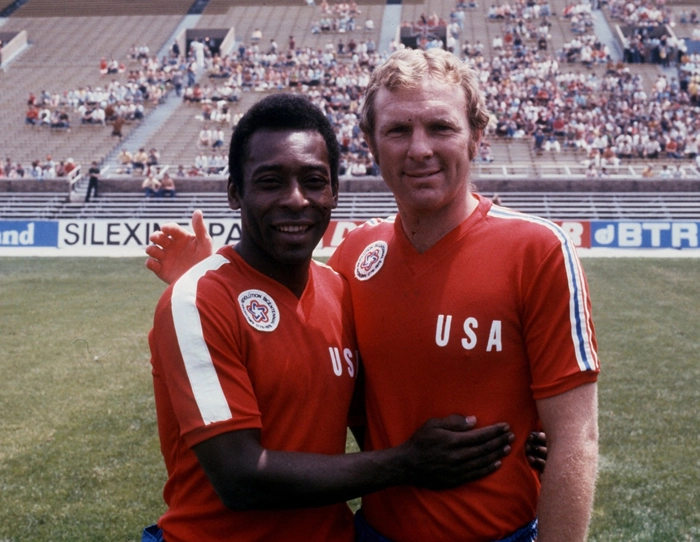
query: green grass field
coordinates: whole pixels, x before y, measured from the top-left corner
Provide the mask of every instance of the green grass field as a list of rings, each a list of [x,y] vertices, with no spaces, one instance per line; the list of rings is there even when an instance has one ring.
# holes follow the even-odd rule
[[[158,447],[147,341],[153,309],[164,286],[145,270],[142,259],[0,258],[0,541],[140,541],[140,529],[157,519],[164,509],[161,494],[165,473]],[[590,541],[700,541],[700,331],[700,264],[696,260],[584,259],[592,293],[603,371],[600,382],[601,467]]]

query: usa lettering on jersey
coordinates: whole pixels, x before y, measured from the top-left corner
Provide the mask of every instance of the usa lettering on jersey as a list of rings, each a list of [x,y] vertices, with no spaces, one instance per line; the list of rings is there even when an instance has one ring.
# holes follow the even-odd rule
[[[461,346],[466,350],[472,350],[477,346],[478,342],[477,336],[475,330],[479,327],[479,323],[477,319],[473,317],[469,317],[464,320],[462,328],[464,334],[461,340]],[[449,343],[452,324],[452,315],[444,315],[440,314],[437,319],[435,340],[438,347],[446,347]],[[490,325],[488,339],[485,348],[486,352],[502,352],[502,322],[499,320],[493,320]]]
[[[334,374],[339,377],[343,375],[344,368],[350,378],[355,377],[359,357],[357,352],[354,352],[348,348],[344,348],[342,352],[342,361],[341,358],[341,352],[339,347],[330,347],[328,348]]]

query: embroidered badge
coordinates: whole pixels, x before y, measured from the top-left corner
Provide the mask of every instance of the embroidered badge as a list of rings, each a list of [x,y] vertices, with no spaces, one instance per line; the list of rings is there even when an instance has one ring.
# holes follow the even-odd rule
[[[367,280],[376,274],[381,268],[384,262],[388,246],[384,241],[378,241],[366,247],[356,263],[355,270],[355,275],[358,280]]]
[[[275,330],[279,322],[279,311],[274,301],[269,295],[262,291],[258,290],[246,290],[238,296],[239,304],[243,314],[250,325],[257,330],[265,332],[271,332]]]

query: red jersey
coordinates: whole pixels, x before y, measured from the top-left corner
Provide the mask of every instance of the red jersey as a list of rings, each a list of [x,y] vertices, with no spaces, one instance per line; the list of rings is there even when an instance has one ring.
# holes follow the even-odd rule
[[[363,511],[368,522],[383,535],[396,541],[487,541],[501,539],[535,518],[539,489],[538,477],[528,463],[523,449],[529,432],[539,427],[536,400],[560,394],[583,384],[596,381],[599,370],[587,284],[573,246],[563,231],[551,222],[491,205],[490,201],[479,197],[479,207],[462,223],[423,254],[417,252],[404,233],[400,219],[370,222],[352,231],[331,258],[330,264],[348,279],[351,288],[358,341],[366,377],[367,449],[385,449],[402,443],[430,417],[442,417],[456,413],[476,416],[478,427],[507,421],[516,438],[500,470],[485,478],[451,490],[432,491],[405,486],[391,488],[363,497]]]
[[[168,477],[163,496],[169,508],[159,522],[167,542],[236,540],[317,541],[353,539],[352,514],[345,503],[317,508],[236,512],[226,508],[216,494],[191,447],[224,432],[255,428],[261,430],[261,445],[267,449],[341,455],[345,450],[347,417],[358,366],[351,305],[347,284],[339,275],[321,264],[311,263],[308,285],[299,300],[285,287],[247,265],[231,247],[224,247],[216,254],[197,265],[165,291],[157,307],[153,329],[149,335],[160,440]]]

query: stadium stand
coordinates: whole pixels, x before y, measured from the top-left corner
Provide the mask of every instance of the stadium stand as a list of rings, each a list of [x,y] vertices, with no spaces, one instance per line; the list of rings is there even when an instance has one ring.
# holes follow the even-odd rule
[[[232,29],[237,44],[222,54],[260,78],[273,69],[260,60],[275,41],[283,65],[292,38],[295,52],[288,60],[312,64],[327,51],[333,52],[334,67],[326,69],[332,76],[318,87],[289,86],[293,71],[282,65],[274,68],[283,75],[283,89],[320,94],[314,98],[320,105],[324,95],[339,91],[333,83],[340,67],[351,71],[360,58],[347,53],[347,42],[379,44],[388,3],[384,0],[360,0],[353,16],[354,31],[333,0],[325,9],[320,0],[310,7],[305,1],[179,0],[136,1],[78,0],[27,0],[5,4],[0,28],[5,36],[27,31],[28,46],[0,71],[0,128],[5,156],[29,172],[33,162],[43,163],[49,154],[58,162],[72,157],[77,164],[101,163],[104,175],[140,184],[141,176],[119,171],[118,151],[157,148],[162,170],[175,171],[181,164],[188,172],[199,154],[213,152],[199,144],[199,134],[205,124],[217,124],[202,119],[202,103],[186,103],[173,91],[160,103],[146,102],[145,120],[128,121],[122,128],[122,139],[111,136],[112,127],[80,123],[71,110],[71,131],[24,123],[28,95],[59,95],[79,87],[106,88],[114,78],[123,82],[130,69],[141,69],[141,64],[128,58],[134,47],[147,45],[159,64],[182,72],[187,87],[187,71],[193,60],[166,60],[178,35],[185,53],[184,29],[194,29],[202,36],[212,29]],[[621,65],[611,74],[609,62],[585,63],[577,55],[568,63],[565,52],[585,35],[605,46],[616,63],[623,50],[614,31],[621,17],[615,0],[581,16],[578,22],[564,15],[590,3],[577,0],[518,0],[486,2],[467,1],[457,10],[457,0],[403,0],[400,7],[400,20],[410,25],[432,17],[445,23],[462,22],[452,47],[479,68],[497,120],[507,117],[497,109],[504,75],[523,89],[537,87],[549,89],[549,102],[566,111],[566,89],[560,78],[579,79],[588,101],[605,97],[605,102],[588,102],[577,117],[584,128],[576,145],[563,133],[556,136],[560,150],[539,148],[534,137],[536,125],[516,116],[519,138],[497,132],[495,123],[481,161],[473,163],[475,181],[503,178],[526,181],[564,178],[577,182],[642,178],[649,164],[652,176],[691,180],[700,178],[689,136],[700,133],[699,109],[684,101],[694,97],[687,89],[673,88],[672,79],[679,76],[675,60],[670,66],[652,63]],[[86,205],[82,202],[86,181],[79,176],[73,193],[39,195],[35,190],[0,193],[1,218],[165,217],[184,220],[197,205],[216,216],[231,216],[221,192],[178,191],[176,199],[145,199],[138,188],[129,193],[100,190],[100,197]],[[583,184],[566,192],[519,191],[511,186],[507,195],[498,190],[505,205],[551,218],[623,218],[631,216],[690,218],[699,216],[697,189],[647,192],[590,194]],[[656,129],[675,138],[682,134],[680,158],[670,158],[662,151],[655,160],[643,154],[605,162],[601,152],[594,152],[596,130],[610,131],[606,146],[617,149],[614,137],[622,117],[614,107],[632,101],[634,91],[645,93],[640,108],[656,108],[661,112],[680,105],[686,128],[661,125],[661,117],[647,116],[645,122],[660,122]],[[380,199],[378,193],[353,193],[342,196],[338,218],[359,219],[394,212],[393,202]],[[692,4],[673,3],[662,10],[678,38],[690,39],[699,25],[689,20]],[[234,119],[264,94],[275,90],[237,87],[238,100],[227,103],[230,119],[219,125],[229,138]],[[99,74],[101,58],[117,60],[125,65],[125,74]],[[358,105],[350,89],[332,110],[352,113]],[[521,56],[509,45],[498,45],[509,34],[519,34],[527,51]],[[202,70],[193,77],[198,85],[212,88],[224,82]],[[349,165],[367,152],[350,136]],[[556,61],[557,70],[544,78],[536,74],[542,63]],[[668,83],[667,98],[655,95],[655,86],[662,74]],[[492,4],[516,14],[503,18],[490,17]],[[615,94],[613,77],[619,77],[619,86],[634,83],[637,87]],[[530,111],[547,113],[550,104],[535,101]],[[333,20],[334,29],[314,31],[324,18]],[[589,114],[597,108],[610,115],[607,119]],[[656,0],[639,0],[638,5],[655,7]],[[246,46],[245,62],[239,58],[239,44]],[[494,79],[494,64],[500,64],[501,79]],[[537,39],[546,27],[544,45]],[[346,48],[339,54],[340,40]],[[259,30],[262,39],[252,39]]]
[[[94,218],[120,220],[149,218],[188,223],[194,209],[202,209],[208,219],[233,218],[240,216],[227,206],[225,194],[218,192],[206,192],[181,194],[176,198],[144,198],[142,194],[128,193],[124,194],[110,193],[86,205],[67,202],[65,197],[53,194],[0,193],[0,216],[6,219],[29,220],[89,219]],[[623,192],[511,192],[498,194],[502,204],[513,209],[553,220],[655,220],[696,220],[700,215],[700,202],[696,192],[661,192],[645,193]],[[338,207],[333,213],[333,219],[362,221],[378,217],[387,217],[397,212],[395,201],[389,192],[341,193]],[[494,192],[484,191],[485,196],[492,197]]]

